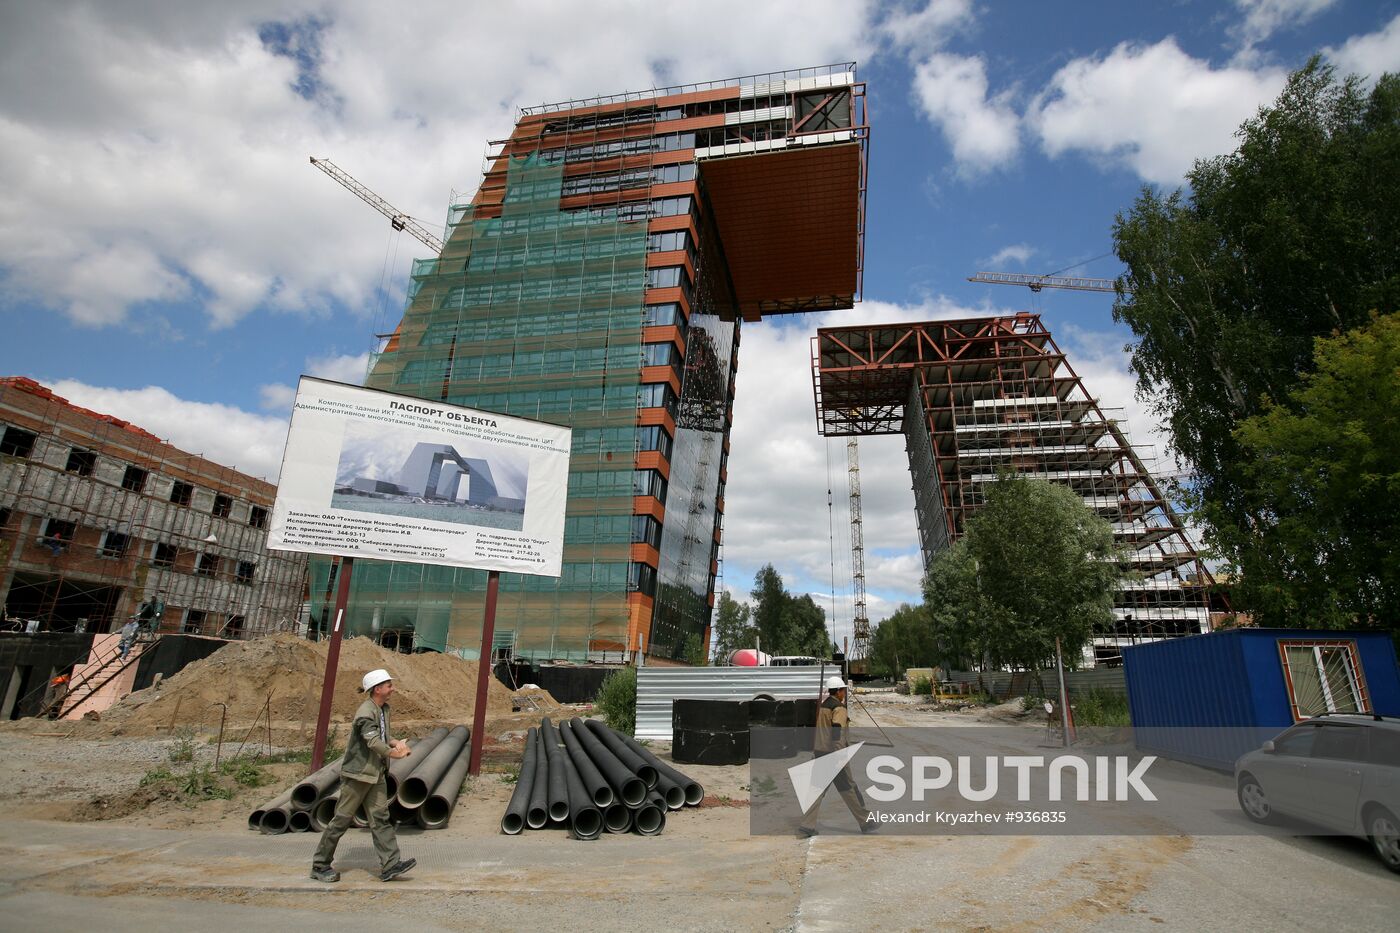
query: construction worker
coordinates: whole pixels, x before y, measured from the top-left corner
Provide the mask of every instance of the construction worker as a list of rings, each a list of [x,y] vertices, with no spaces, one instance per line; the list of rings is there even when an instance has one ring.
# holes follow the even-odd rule
[[[389,761],[410,756],[410,749],[405,741],[390,738],[389,699],[395,688],[388,670],[378,669],[363,675],[361,691],[370,695],[355,712],[342,763],[340,793],[334,817],[325,828],[313,858],[310,878],[324,882],[337,882],[341,875],[331,866],[339,840],[350,826],[362,804],[366,812],[375,848],[381,862],[380,881],[389,881],[409,871],[416,863],[416,859],[402,860],[389,814],[386,775]]]
[[[122,627],[120,631],[119,648],[119,657],[122,662],[126,660],[136,639],[138,630],[138,624],[135,618],[130,618]]]
[[[827,698],[819,705],[814,742],[814,753],[818,757],[835,751],[848,745],[849,716],[846,707],[847,686],[839,675],[833,675],[826,680]],[[843,768],[828,787],[834,786],[859,824],[862,834],[876,831],[877,824],[867,821],[868,811],[859,790],[851,779],[847,769]],[[822,793],[808,811],[799,827],[798,834],[809,837],[817,834],[817,821],[826,789]]]

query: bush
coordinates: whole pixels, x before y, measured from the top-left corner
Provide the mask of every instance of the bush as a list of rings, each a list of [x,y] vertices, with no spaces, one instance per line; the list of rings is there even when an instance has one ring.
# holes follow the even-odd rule
[[[173,742],[168,753],[169,760],[173,763],[185,763],[193,761],[195,749],[194,731],[187,727],[182,727],[173,733]]]
[[[934,693],[932,679],[921,677],[913,680],[911,687],[911,693],[915,695],[930,696]]]
[[[1022,710],[1025,712],[1042,711],[1047,698],[1043,696],[1026,695],[1022,697]]]
[[[619,669],[608,675],[602,682],[595,703],[595,708],[603,717],[609,727],[623,734],[631,735],[635,732],[636,718],[636,669],[629,666]]]
[[[254,762],[244,759],[238,760],[228,760],[221,763],[218,771],[223,775],[231,777],[238,785],[248,787],[257,787],[265,785],[271,781],[272,777]]]
[[[1095,688],[1074,703],[1073,707],[1075,724],[1083,726],[1125,727],[1131,725],[1128,705],[1126,697],[1109,690]]]

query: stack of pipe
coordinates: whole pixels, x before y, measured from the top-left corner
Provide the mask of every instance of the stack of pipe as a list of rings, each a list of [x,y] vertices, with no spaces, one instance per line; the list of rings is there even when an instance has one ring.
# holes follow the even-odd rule
[[[501,822],[502,833],[513,835],[552,824],[566,826],[576,839],[595,839],[603,832],[656,835],[664,830],[667,811],[700,804],[704,794],[702,786],[659,759],[629,736],[618,733],[599,721],[576,718],[556,726],[545,717],[538,728],[528,729],[516,787]]]
[[[439,727],[422,739],[410,740],[411,756],[391,761],[385,777],[390,804],[390,818],[397,823],[415,823],[426,829],[446,828],[469,766],[469,727],[460,725],[453,728]],[[247,826],[266,834],[305,831],[321,832],[334,816],[339,799],[341,762],[337,761],[320,769],[250,813]],[[362,827],[369,825],[363,806],[355,816],[355,826]]]

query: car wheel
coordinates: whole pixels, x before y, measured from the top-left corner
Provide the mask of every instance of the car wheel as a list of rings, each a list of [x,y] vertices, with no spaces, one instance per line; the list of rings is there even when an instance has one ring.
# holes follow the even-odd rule
[[[1369,811],[1365,821],[1368,837],[1377,856],[1386,867],[1392,871],[1400,873],[1400,821],[1385,808],[1376,806]]]
[[[1255,822],[1264,823],[1271,822],[1274,817],[1274,812],[1264,790],[1255,778],[1249,774],[1241,775],[1238,786],[1238,800],[1245,815]]]

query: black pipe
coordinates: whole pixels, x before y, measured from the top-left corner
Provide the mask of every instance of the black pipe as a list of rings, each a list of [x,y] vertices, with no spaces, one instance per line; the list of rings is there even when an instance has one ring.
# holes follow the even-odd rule
[[[398,788],[397,799],[407,808],[417,808],[430,796],[433,789],[452,765],[469,738],[470,730],[464,724],[453,728],[443,740],[434,747]]]
[[[533,784],[526,813],[526,825],[532,829],[541,829],[549,822],[548,799],[549,786],[548,769],[548,758],[544,750],[544,742],[542,734],[537,732],[535,737],[536,751]]]
[[[311,828],[311,814],[306,809],[302,809],[292,811],[288,823],[288,832],[308,832]]]
[[[586,752],[571,722],[560,724],[559,731],[567,751],[585,787],[588,791],[595,806],[601,810],[605,810],[614,803],[615,795],[613,789]]]
[[[646,803],[635,811],[635,815],[633,827],[638,834],[649,836],[658,835],[665,829],[667,804],[660,795],[653,791],[648,796]]]
[[[616,792],[618,799],[627,806],[634,808],[642,805],[647,793],[645,781],[631,770],[598,739],[597,735],[580,724],[584,721],[576,717],[571,724],[584,749]]]
[[[704,791],[702,785],[672,767],[658,758],[654,754],[630,737],[623,735],[618,736],[633,751],[646,760],[655,768],[659,775],[663,775],[684,789],[685,805],[696,806],[704,799]]]
[[[388,815],[391,822],[396,825],[412,823],[416,821],[420,808],[409,808],[402,805],[396,797],[388,802]]]
[[[557,732],[548,717],[541,719],[540,729],[548,764],[547,794],[549,819],[553,822],[563,822],[569,819],[570,809],[567,782],[564,764],[567,759]]]
[[[631,771],[645,783],[647,790],[654,789],[657,779],[657,770],[646,760],[637,754],[623,741],[624,737],[597,720],[590,720],[586,723],[615,756]],[[584,720],[574,720],[580,723]]]
[[[294,810],[308,810],[314,807],[317,801],[327,793],[339,780],[342,761],[337,760],[309,775],[291,789],[291,804]]]
[[[604,828],[610,833],[627,833],[632,827],[634,811],[620,803],[614,803],[603,811]]]
[[[438,727],[421,739],[408,741],[411,751],[410,756],[399,759],[391,759],[386,775],[386,796],[391,800],[396,798],[399,785],[421,764],[424,758],[448,735],[448,727]]]
[[[662,797],[669,810],[679,810],[685,806],[686,799],[685,788],[678,784],[666,775],[658,772],[657,785],[652,789]]]
[[[418,811],[418,824],[426,829],[440,829],[446,827],[461,790],[470,765],[470,745],[460,751],[457,759],[442,777],[433,791],[420,807]]]
[[[600,811],[593,805],[592,798],[582,781],[568,754],[560,754],[558,758],[564,771],[570,806],[569,826],[575,838],[582,840],[596,839],[602,833],[603,821]]]
[[[525,828],[535,778],[537,755],[537,728],[531,727],[527,732],[523,754],[515,788],[502,819],[501,826],[502,832],[509,835],[519,834]]]

